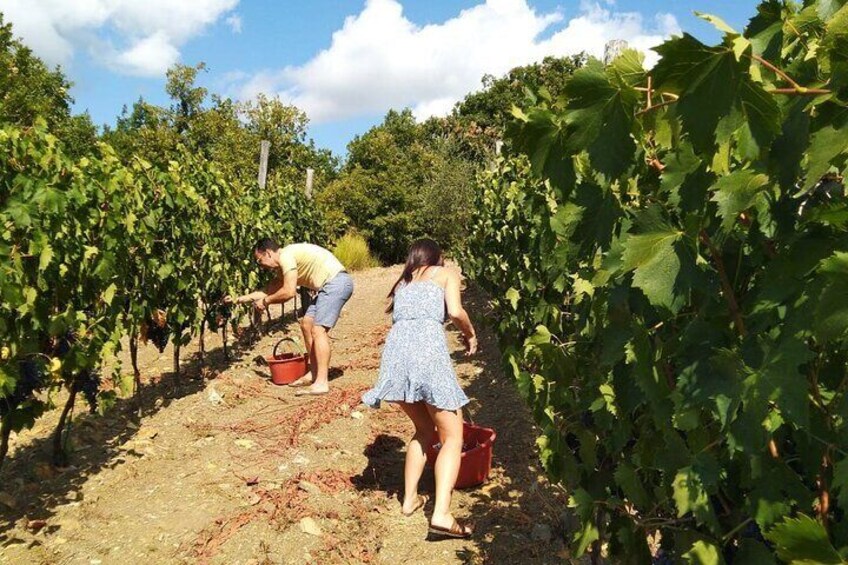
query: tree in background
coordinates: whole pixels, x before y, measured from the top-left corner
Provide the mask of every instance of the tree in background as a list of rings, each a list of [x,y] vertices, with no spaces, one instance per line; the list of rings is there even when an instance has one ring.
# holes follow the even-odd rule
[[[70,110],[73,100],[68,93],[72,85],[59,68],[51,70],[24,45],[14,37],[11,24],[5,23],[0,12],[0,122],[25,127],[33,126],[37,117],[43,118],[51,129],[66,142],[66,151],[72,158],[90,153],[97,140],[97,132],[88,113],[72,116]]]
[[[489,159],[495,140],[505,139],[505,126],[510,120],[513,107],[524,107],[535,100],[536,93],[547,92],[554,99],[561,97],[567,79],[585,63],[587,57],[583,54],[567,57],[546,57],[542,62],[514,68],[503,77],[497,78],[491,75],[485,75],[482,80],[483,89],[468,95],[456,105],[449,119],[452,134],[461,140],[463,150],[472,160]]]
[[[339,164],[328,150],[318,149],[306,136],[308,118],[304,112],[275,98],[260,95],[255,101],[240,102],[208,93],[207,89],[197,85],[199,74],[207,69],[203,62],[195,66],[176,65],[167,72],[166,91],[172,100],[171,107],[160,107],[140,99],[129,109],[125,107],[114,128],[106,127],[103,137],[123,155],[137,154],[154,163],[165,165],[180,144],[198,152],[218,166],[229,180],[248,185],[256,180],[261,140],[270,140],[270,147],[268,167],[278,181],[300,186],[304,184],[306,167],[315,169],[315,186],[319,187],[334,177]]]
[[[502,78],[484,77],[482,90],[468,95],[446,118],[433,118],[417,123],[410,109],[388,112],[383,122],[349,143],[347,160],[338,178],[321,191],[318,198],[333,232],[340,235],[351,228],[364,236],[370,247],[382,261],[390,263],[402,261],[411,242],[418,237],[428,236],[438,240],[448,251],[458,248],[467,235],[472,206],[475,174],[493,160],[496,140],[502,139],[512,108],[534,102],[531,91],[543,91],[554,97],[561,95],[565,80],[585,61],[583,55],[565,58],[546,58],[543,62],[515,68]]]

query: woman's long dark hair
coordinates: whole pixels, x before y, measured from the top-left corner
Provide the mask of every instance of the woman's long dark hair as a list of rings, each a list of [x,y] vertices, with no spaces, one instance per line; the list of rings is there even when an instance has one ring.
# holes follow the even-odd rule
[[[393,308],[393,300],[398,287],[403,282],[407,284],[412,281],[414,272],[423,267],[428,268],[434,266],[444,266],[444,260],[442,251],[438,244],[432,239],[425,238],[417,240],[413,243],[409,250],[407,260],[403,272],[392,288],[387,298],[393,299],[386,312],[391,312]]]

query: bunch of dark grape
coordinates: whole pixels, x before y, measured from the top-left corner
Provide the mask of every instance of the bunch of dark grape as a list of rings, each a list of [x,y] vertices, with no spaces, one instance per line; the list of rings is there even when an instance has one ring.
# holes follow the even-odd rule
[[[20,375],[18,379],[14,390],[11,395],[0,398],[0,417],[4,416],[15,409],[22,403],[31,397],[32,393],[38,390],[44,385],[46,373],[44,364],[36,360],[28,359],[19,362]]]
[[[750,521],[746,526],[741,533],[741,538],[750,538],[762,543],[766,544],[768,543],[765,539],[759,526],[755,521]]]
[[[233,311],[233,304],[216,303],[207,309],[206,319],[207,325],[211,331],[217,331],[231,319]]]
[[[170,333],[167,325],[160,327],[154,323],[149,325],[147,332],[147,339],[155,345],[160,353],[162,353],[167,345]]]
[[[66,356],[75,342],[76,344],[76,333],[69,331],[62,337],[57,339],[54,348],[54,354],[60,358],[62,358]]]
[[[675,561],[672,554],[668,550],[660,548],[657,553],[652,559],[652,565],[674,565]]]
[[[91,413],[94,414],[97,409],[97,397],[100,386],[101,379],[99,373],[94,371],[87,370],[77,375],[77,385],[79,389],[84,395],[89,407]]]

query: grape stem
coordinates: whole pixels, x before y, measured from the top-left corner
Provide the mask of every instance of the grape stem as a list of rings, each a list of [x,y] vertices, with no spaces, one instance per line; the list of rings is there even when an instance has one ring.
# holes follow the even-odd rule
[[[731,285],[720,253],[705,230],[702,230],[700,234],[701,242],[705,244],[708,248],[715,264],[716,269],[719,275],[725,297],[736,327],[740,337],[745,338],[747,333],[735,293]]]
[[[749,517],[726,534],[722,539],[723,544],[725,544],[732,540],[735,535],[753,521],[753,519]]]
[[[769,90],[773,94],[807,95],[813,95],[830,94],[832,90],[813,88],[807,88],[800,85],[784,71],[759,55],[751,55],[750,57],[768,69],[772,71],[785,81],[790,84],[793,88],[781,88]]]

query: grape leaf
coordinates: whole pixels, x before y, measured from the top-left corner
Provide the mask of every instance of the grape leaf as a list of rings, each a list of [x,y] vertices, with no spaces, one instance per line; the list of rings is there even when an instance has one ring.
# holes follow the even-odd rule
[[[676,474],[672,484],[673,490],[673,496],[677,509],[677,516],[682,517],[691,512],[699,523],[706,524],[716,528],[717,524],[701,474],[692,466],[680,469]]]
[[[816,6],[818,16],[823,20],[827,20],[830,18],[844,6],[846,0],[816,0],[815,4]]]
[[[657,88],[679,93],[680,97],[677,103],[677,109],[689,134],[696,151],[709,153],[715,142],[715,131],[721,118],[729,114],[734,104],[738,87],[745,66],[737,61],[732,49],[724,47],[708,47],[685,32],[682,37],[674,37],[654,49],[661,55],[661,59],[655,67],[654,72]]]
[[[617,468],[614,474],[616,483],[621,487],[625,495],[635,504],[639,506],[648,505],[650,498],[645,490],[643,485],[633,466],[627,463],[621,463]]]
[[[683,556],[687,563],[698,565],[720,565],[725,562],[719,548],[715,543],[704,540],[699,540],[693,544],[692,548],[686,553]]]
[[[714,193],[712,199],[717,203],[719,214],[722,218],[722,229],[729,230],[737,220],[740,213],[755,205],[769,181],[768,176],[748,170],[740,170],[720,178],[713,187]]]
[[[777,564],[772,554],[766,546],[758,541],[748,538],[739,541],[739,547],[734,559],[734,563],[746,564],[769,565],[777,565]]]
[[[679,298],[674,288],[682,265],[675,245],[682,237],[683,233],[664,222],[654,211],[642,215],[646,231],[630,235],[624,242],[623,271],[634,271],[633,284],[642,290],[652,304],[673,309]]]
[[[828,125],[811,134],[808,152],[808,162],[805,169],[806,177],[805,189],[801,193],[805,193],[813,188],[830,168],[836,157],[848,151],[848,141],[842,128],[834,125]]]
[[[791,565],[839,565],[845,562],[830,542],[827,532],[821,524],[804,514],[800,514],[795,518],[787,518],[779,524],[766,533],[765,537],[775,545],[778,557]]]
[[[617,177],[625,170],[636,149],[636,145],[631,133],[632,116],[638,101],[637,93],[633,88],[619,81],[612,80],[610,74],[599,61],[593,60],[576,72],[566,86],[566,94],[570,97],[566,119],[568,126],[568,143],[572,153],[578,153],[587,147],[593,166],[610,177]]]
[[[838,492],[838,498],[840,507],[844,509],[848,507],[848,456],[834,465],[833,476],[833,480],[831,485],[834,492]]]

